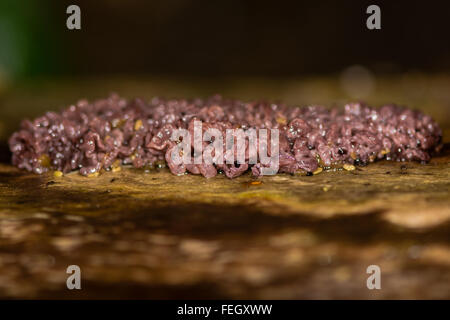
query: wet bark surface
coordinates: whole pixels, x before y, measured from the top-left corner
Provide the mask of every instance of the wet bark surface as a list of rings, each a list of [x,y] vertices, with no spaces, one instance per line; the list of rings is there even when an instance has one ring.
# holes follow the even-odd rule
[[[445,150],[427,164],[380,161],[351,171],[339,170],[308,176],[282,174],[255,179],[249,174],[231,180],[221,175],[211,179],[190,175],[175,177],[166,168],[143,170],[124,167],[119,172],[105,172],[95,178],[82,177],[77,172],[58,177],[50,173],[40,176],[20,171],[10,165],[4,141],[25,114],[35,115],[52,105],[72,103],[72,97],[93,97],[105,87],[133,96],[145,85],[132,81],[99,85],[79,90],[71,83],[34,86],[8,91],[3,95],[1,114],[2,157],[0,167],[0,298],[262,298],[286,299],[349,298],[450,298],[450,154],[449,137],[450,93],[441,91],[450,83],[449,79],[413,78],[402,87],[396,79],[380,82],[387,87],[376,97],[368,97],[368,103],[381,98],[410,103],[435,117],[444,130]],[[325,80],[310,80],[293,84],[280,95],[280,87],[270,83],[244,89],[230,89],[224,93],[245,98],[265,92],[267,98],[282,96],[288,102],[307,103],[315,97],[320,102],[341,101],[334,84]],[[82,290],[67,290],[68,265],[80,265],[82,276]],[[378,265],[381,269],[381,290],[369,290],[366,285],[368,265]],[[218,88],[207,89],[177,85],[171,95],[205,95]],[[170,93],[162,84],[150,86],[150,82],[143,82],[153,89],[145,94]],[[427,88],[420,96],[418,88]]]

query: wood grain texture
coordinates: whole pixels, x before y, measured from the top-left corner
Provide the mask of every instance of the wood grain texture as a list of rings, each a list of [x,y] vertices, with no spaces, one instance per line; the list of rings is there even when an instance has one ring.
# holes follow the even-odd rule
[[[435,117],[444,129],[445,150],[428,164],[379,162],[351,171],[331,171],[312,176],[279,175],[262,177],[259,184],[248,174],[232,180],[219,176],[211,179],[190,175],[175,177],[165,168],[147,171],[124,167],[120,172],[105,172],[97,178],[85,178],[74,172],[58,178],[51,173],[40,176],[23,172],[8,164],[8,154],[3,149],[0,167],[0,298],[284,298],[288,299],[345,298],[450,298],[450,149],[449,145],[450,107],[449,77],[412,75],[408,77],[377,79],[377,89],[365,100],[374,104],[394,101],[416,107]],[[316,102],[328,104],[349,100],[334,77],[321,79],[287,80],[280,81],[256,79],[197,81],[165,79],[120,79],[76,81],[43,81],[8,90],[2,94],[0,136],[3,142],[24,115],[35,116],[47,109],[55,109],[83,97],[93,98],[115,91],[126,96],[184,96],[207,95],[219,91],[228,96],[242,98],[267,97],[298,104]],[[72,264],[80,265],[82,272],[82,290],[66,290],[66,267]],[[368,290],[366,268],[373,264],[380,265],[382,273],[382,290]]]

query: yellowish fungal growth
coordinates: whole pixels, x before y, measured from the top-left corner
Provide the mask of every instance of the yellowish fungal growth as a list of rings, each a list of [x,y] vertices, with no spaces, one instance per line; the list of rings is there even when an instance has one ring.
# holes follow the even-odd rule
[[[98,177],[99,176],[99,172],[93,172],[95,173],[88,174],[87,177],[89,178]]]
[[[58,170],[56,172],[55,170],[53,174],[55,178],[58,178],[63,176],[63,172]]]
[[[39,163],[40,162],[42,166],[47,168],[50,167],[51,163],[51,161],[48,155],[46,154],[42,154],[38,159]]]
[[[286,118],[282,117],[279,117],[276,119],[277,123],[284,125],[288,123],[287,122]]]
[[[324,170],[323,169],[322,167],[318,167],[313,173],[315,175],[320,173]]]
[[[134,126],[134,130],[137,131],[143,127],[143,125],[142,120],[138,119],[138,121],[137,119]]]
[[[354,165],[349,164],[345,164],[344,163],[343,168],[348,171],[352,171],[356,169]]]

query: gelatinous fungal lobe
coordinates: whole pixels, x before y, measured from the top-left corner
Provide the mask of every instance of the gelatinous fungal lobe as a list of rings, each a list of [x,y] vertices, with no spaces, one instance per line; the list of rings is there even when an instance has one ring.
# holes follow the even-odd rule
[[[228,100],[215,96],[205,99],[188,100],[184,99],[170,100],[155,98],[148,102],[141,99],[127,100],[116,95],[110,97],[92,102],[82,100],[59,113],[49,112],[31,121],[24,119],[19,130],[10,137],[9,144],[12,154],[12,163],[18,167],[38,174],[51,170],[57,170],[65,173],[75,170],[86,176],[97,175],[102,170],[112,170],[128,164],[138,168],[166,164],[174,174],[179,175],[188,172],[213,178],[220,171],[230,178],[234,178],[249,170],[255,175],[260,175],[262,168],[271,164],[252,163],[249,156],[252,146],[247,140],[240,148],[225,149],[227,144],[223,143],[223,154],[236,160],[238,151],[244,153],[244,161],[239,162],[207,163],[194,161],[195,150],[192,150],[192,162],[185,164],[175,164],[171,156],[178,141],[172,141],[172,133],[178,129],[186,129],[193,140],[193,125],[195,121],[202,121],[203,131],[209,128],[217,130],[226,138],[228,129],[279,129],[279,172],[311,174],[321,168],[344,167],[344,164],[361,165],[380,159],[403,161],[429,161],[431,152],[438,151],[441,146],[441,129],[431,117],[420,112],[392,105],[385,105],[378,109],[359,103],[347,104],[344,109],[327,109],[320,106],[296,107],[264,102],[245,102],[237,100]],[[202,141],[203,150],[213,141]]]

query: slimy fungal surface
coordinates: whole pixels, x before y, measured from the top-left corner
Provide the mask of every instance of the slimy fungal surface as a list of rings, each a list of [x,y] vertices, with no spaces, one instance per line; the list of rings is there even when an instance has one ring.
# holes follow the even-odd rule
[[[226,129],[279,129],[279,172],[312,174],[322,168],[349,168],[353,165],[362,165],[380,159],[403,161],[428,161],[432,152],[440,150],[442,133],[437,123],[429,116],[417,111],[393,105],[385,105],[378,109],[359,103],[349,103],[342,110],[335,108],[330,110],[321,106],[298,107],[268,102],[245,102],[237,100],[228,100],[215,96],[204,100],[200,99],[188,100],[184,99],[170,100],[155,98],[148,102],[141,99],[127,100],[116,95],[92,102],[82,100],[60,112],[49,112],[33,120],[23,120],[20,129],[10,137],[9,144],[12,154],[12,163],[17,167],[40,174],[52,170],[64,173],[77,170],[84,176],[96,176],[103,170],[118,171],[121,165],[132,165],[137,168],[154,166],[165,163],[174,174],[178,175],[186,173],[199,174],[209,178],[221,172],[231,179],[249,170],[256,176],[261,174],[262,163],[250,164],[247,150],[244,164],[196,164],[176,165],[169,156],[178,142],[171,139],[174,129],[186,129],[192,133],[193,121],[200,120],[203,124],[203,130],[214,128],[226,135]],[[206,147],[209,142],[202,142]]]

